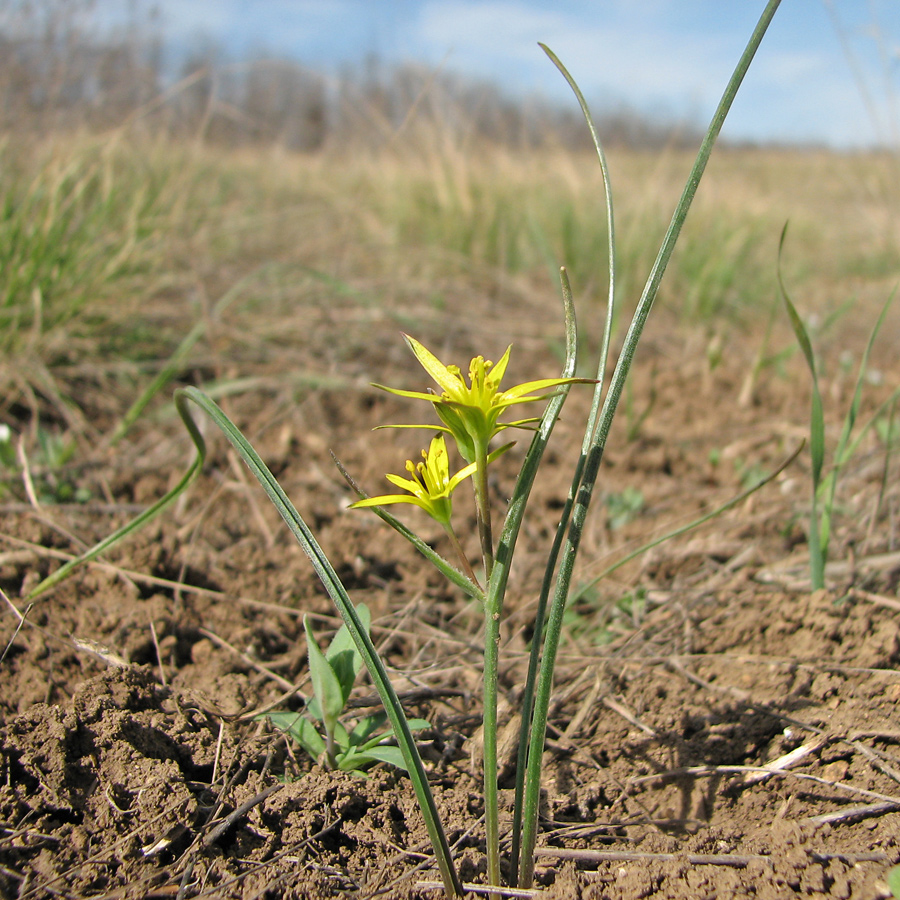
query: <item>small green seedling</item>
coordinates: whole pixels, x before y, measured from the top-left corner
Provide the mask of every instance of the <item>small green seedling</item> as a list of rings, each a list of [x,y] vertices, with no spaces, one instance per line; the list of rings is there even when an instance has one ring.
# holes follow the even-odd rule
[[[384,743],[393,736],[384,712],[359,719],[350,731],[340,720],[363,662],[346,625],[342,625],[333,638],[326,652],[322,652],[312,633],[308,618],[304,617],[310,673],[314,695],[307,703],[308,717],[302,713],[284,711],[268,713],[267,717],[275,727],[292,737],[313,759],[321,761],[326,768],[359,773],[374,762],[384,762],[407,770],[400,747]],[[370,629],[371,613],[363,603],[355,608],[368,634]],[[430,727],[426,720],[412,718],[409,722],[412,731]]]
[[[71,461],[76,449],[74,443],[39,426],[36,431],[37,445],[31,462],[25,463],[20,459],[12,430],[6,424],[0,424],[0,495],[4,494],[8,484],[22,479],[23,475],[32,480],[31,485],[37,502],[44,504],[65,503],[85,503],[91,499],[90,491],[77,485],[63,475],[63,468]]]
[[[810,442],[812,488],[809,531],[810,573],[812,590],[825,588],[825,567],[827,563],[837,481],[859,445],[862,438],[900,393],[899,387],[865,424],[854,432],[860,407],[870,352],[895,295],[888,296],[872,329],[861,360],[852,400],[846,414],[838,441],[833,451],[830,469],[825,471],[826,439],[824,413],[815,357],[809,331],[789,296],[782,277],[780,262],[787,231],[787,225],[782,232],[779,253],[778,279],[781,296],[793,330],[810,372],[811,378]]]
[[[645,504],[643,493],[640,489],[627,485],[621,492],[610,492],[606,494],[604,500],[607,512],[607,520],[609,528],[614,531],[623,527],[639,515]]]

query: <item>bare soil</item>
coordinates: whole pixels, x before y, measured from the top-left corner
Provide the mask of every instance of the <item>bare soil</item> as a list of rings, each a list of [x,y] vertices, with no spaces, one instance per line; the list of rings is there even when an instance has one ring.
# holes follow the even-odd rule
[[[806,452],[772,483],[714,521],[626,565],[575,600],[558,669],[548,746],[537,882],[548,896],[566,898],[886,898],[885,873],[900,860],[900,628],[897,465],[870,433],[840,483],[827,591],[811,592],[804,557],[810,470]],[[377,765],[364,777],[324,770],[256,715],[268,707],[299,709],[310,690],[301,616],[310,614],[323,643],[338,621],[309,564],[225,443],[208,429],[212,455],[198,484],[146,530],[27,608],[24,624],[5,606],[0,627],[0,895],[19,898],[436,897],[426,834],[405,774]],[[211,353],[184,377],[196,383],[253,378],[222,399],[312,526],[355,599],[370,605],[376,638],[412,713],[430,720],[420,744],[464,881],[483,881],[483,807],[479,785],[480,615],[374,515],[345,508],[352,497],[328,456],[330,449],[371,493],[384,490],[383,475],[418,455],[425,433],[370,430],[381,422],[420,421],[427,413],[368,387],[369,380],[420,389],[427,384],[396,332],[409,329],[443,358],[465,365],[474,353],[497,356],[513,341],[510,383],[557,372],[560,328],[553,294],[522,283],[479,285],[447,283],[377,310],[343,298],[288,311],[273,309],[265,342],[242,321],[223,322]],[[808,380],[798,358],[765,368],[746,403],[740,401],[745,374],[764,338],[761,330],[723,332],[721,363],[710,365],[711,333],[682,330],[662,307],[653,314],[604,464],[601,489],[583,545],[578,580],[581,585],[626,552],[734,496],[755,474],[773,470],[803,440],[808,414]],[[69,477],[94,498],[85,504],[32,504],[8,494],[0,516],[0,585],[21,614],[27,590],[64,558],[109,533],[176,481],[190,459],[191,447],[177,418],[162,403],[112,452],[101,441],[132,396],[104,397],[96,390],[109,380],[85,377],[78,397],[90,426]],[[575,388],[558,427],[522,538],[503,628],[502,716],[514,726],[543,561],[578,450],[588,391]],[[825,395],[833,446],[854,380],[838,363],[840,350],[862,351],[866,323],[844,327],[824,349]],[[889,321],[872,365],[882,379],[865,390],[868,411],[898,383],[897,326]],[[495,499],[501,507],[523,454],[519,446],[499,464]],[[500,778],[507,829],[513,776],[509,741]],[[361,677],[350,714],[371,710],[374,691]],[[441,548],[439,529],[412,511],[404,517]],[[640,508],[620,515],[628,488],[641,492]],[[460,503],[460,533],[472,524],[472,512]],[[439,290],[450,313],[427,304]]]

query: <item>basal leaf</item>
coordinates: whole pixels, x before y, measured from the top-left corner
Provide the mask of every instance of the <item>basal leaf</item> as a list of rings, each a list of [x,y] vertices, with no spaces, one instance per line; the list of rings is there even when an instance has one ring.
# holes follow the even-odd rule
[[[314,692],[322,713],[322,721],[328,734],[333,734],[340,714],[343,710],[345,701],[342,686],[330,664],[316,642],[309,625],[308,617],[304,617],[304,625],[307,639],[310,674]]]

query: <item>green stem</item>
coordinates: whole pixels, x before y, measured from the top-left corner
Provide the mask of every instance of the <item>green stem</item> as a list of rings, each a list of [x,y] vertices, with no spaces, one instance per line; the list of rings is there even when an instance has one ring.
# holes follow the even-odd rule
[[[493,886],[500,886],[499,837],[499,811],[497,765],[497,713],[500,624],[502,597],[494,592],[488,592],[485,604],[484,694],[483,751],[485,823],[488,883]],[[476,441],[475,454],[476,471],[474,479],[478,525],[483,557],[486,583],[490,584],[494,561],[491,515],[487,471],[487,447]]]
[[[488,448],[476,441],[475,454],[476,473],[473,479],[476,502],[476,509],[485,573],[485,583],[490,581],[494,560],[490,501],[488,485]]]
[[[486,617],[485,688],[485,719],[485,758],[495,761],[489,767],[494,774],[492,779],[494,796],[496,796],[497,673],[498,669],[499,630],[503,603],[516,543],[532,486],[554,427],[571,386],[563,385],[549,401],[532,440],[514,487],[501,533],[485,601]],[[562,375],[564,379],[574,376],[577,357],[577,331],[574,306],[566,272],[560,272],[565,320],[566,357]],[[495,864],[489,863],[489,870],[499,870],[499,838],[498,834]],[[511,871],[511,878],[515,881],[515,873]],[[518,837],[514,830],[513,841]]]
[[[533,723],[533,716],[537,679],[539,674],[548,601],[553,585],[553,579],[586,463],[588,448],[583,447],[577,462],[572,483],[562,511],[547,563],[536,610],[528,668],[520,705],[521,719],[517,756],[510,858],[510,880],[513,887],[518,887],[521,854],[522,824],[525,815],[525,791],[529,746]],[[596,409],[591,415],[587,431],[588,435],[592,432],[596,417]],[[563,291],[570,295],[568,280],[563,269]],[[599,378],[605,367],[601,366]]]
[[[811,498],[809,536],[808,541],[810,557],[810,565],[811,587],[813,591],[822,590],[825,586],[825,565],[827,550],[823,545],[821,533],[818,506],[818,491],[814,485]]]
[[[484,711],[483,734],[485,820],[488,880],[489,885],[500,886],[498,786],[498,757],[497,748],[498,714],[497,706],[500,628],[501,610],[500,596],[495,592],[489,592],[485,618],[484,685]]]
[[[335,738],[333,730],[326,729],[325,756],[326,769],[333,771],[338,769]]]

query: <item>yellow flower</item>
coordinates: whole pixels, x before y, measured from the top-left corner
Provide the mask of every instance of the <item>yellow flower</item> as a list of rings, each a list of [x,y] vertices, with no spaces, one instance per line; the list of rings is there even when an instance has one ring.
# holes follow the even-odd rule
[[[427,451],[422,451],[423,461],[415,464],[409,459],[405,465],[411,478],[390,474],[385,475],[390,482],[409,493],[371,497],[352,503],[351,508],[373,507],[401,503],[417,505],[445,527],[449,529],[452,506],[451,494],[459,484],[475,471],[475,464],[469,465],[451,477],[447,449],[443,435],[437,435],[432,441]]]
[[[496,364],[486,360],[480,355],[470,361],[468,385],[458,366],[442,364],[427,348],[410,336],[404,335],[405,340],[423,367],[441,389],[442,393],[409,391],[391,388],[380,385],[375,386],[397,395],[431,402],[445,427],[441,429],[454,437],[461,455],[468,464],[476,463],[480,449],[482,458],[486,457],[490,440],[502,430],[512,427],[520,427],[535,423],[539,419],[531,418],[503,423],[498,419],[507,409],[516,404],[540,401],[549,396],[543,391],[563,385],[591,380],[576,378],[549,378],[522,383],[504,391],[500,391],[500,383],[506,371],[511,349],[511,345]],[[392,426],[397,427],[430,427],[426,426]]]

